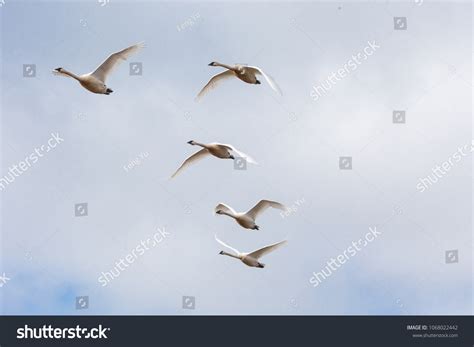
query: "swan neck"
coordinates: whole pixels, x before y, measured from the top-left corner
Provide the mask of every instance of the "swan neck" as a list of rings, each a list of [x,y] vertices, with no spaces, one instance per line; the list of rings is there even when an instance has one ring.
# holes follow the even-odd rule
[[[193,142],[189,142],[193,145],[195,145],[205,148],[207,148],[207,145],[205,144],[200,143],[195,141],[191,141]]]
[[[223,251],[222,250],[222,254],[225,255],[238,259],[240,259],[240,257],[236,255]]]
[[[220,66],[229,70],[236,71],[236,67],[221,63],[216,62],[216,65],[219,66]]]
[[[80,81],[80,78],[78,76],[71,72],[67,70],[63,69],[62,68],[61,73],[62,73],[71,77],[79,81]]]
[[[235,215],[230,212],[226,211],[222,211],[221,213],[235,219],[236,217]]]

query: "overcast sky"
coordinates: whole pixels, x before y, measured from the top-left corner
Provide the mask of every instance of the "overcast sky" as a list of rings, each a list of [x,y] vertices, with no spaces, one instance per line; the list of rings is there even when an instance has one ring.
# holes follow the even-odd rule
[[[57,132],[64,140],[1,190],[1,273],[10,278],[0,289],[2,314],[472,314],[472,154],[463,156],[422,193],[416,185],[463,146],[472,144],[472,62],[471,7],[470,3],[396,2],[370,3],[258,3],[236,2],[206,3],[110,2],[104,5],[94,1],[72,2],[9,1],[0,9],[2,26],[1,177]],[[143,40],[147,47],[117,68],[106,83],[115,92],[109,96],[92,94],[70,79],[53,76],[50,71],[59,66],[79,74],[90,72],[111,53]],[[265,84],[251,85],[229,79],[197,104],[193,99],[205,83],[222,68],[206,66],[211,61],[257,65],[274,77],[284,93],[281,98]],[[184,159],[198,149],[185,143],[189,141],[229,143],[253,156],[261,165],[235,170],[231,161],[208,158],[168,180]],[[262,199],[275,200],[297,208],[284,219],[277,210],[269,210],[258,219],[259,231],[247,231],[225,216],[215,216],[212,209],[221,201],[243,212]],[[243,252],[286,239],[288,244],[263,258],[264,269],[250,268],[235,259],[221,256],[213,234]],[[370,230],[374,226],[381,234],[314,288],[309,279]],[[155,247],[149,249],[105,287],[97,278],[160,229],[169,234]],[[369,42],[379,47],[315,101],[310,93],[362,51]],[[129,76],[129,62],[142,62],[143,76]],[[89,309],[75,310],[76,296],[89,296]],[[182,296],[195,296],[195,310],[182,309]],[[36,64],[36,77],[23,77],[23,64]],[[75,217],[76,203],[88,203],[88,216]],[[393,110],[405,111],[405,124],[393,124]],[[339,169],[340,157],[352,157],[352,170]],[[446,264],[446,250],[458,250],[458,262]],[[407,21],[394,24],[394,17],[406,17]],[[394,25],[406,26],[406,30],[394,30]],[[138,157],[141,163],[129,165]]]

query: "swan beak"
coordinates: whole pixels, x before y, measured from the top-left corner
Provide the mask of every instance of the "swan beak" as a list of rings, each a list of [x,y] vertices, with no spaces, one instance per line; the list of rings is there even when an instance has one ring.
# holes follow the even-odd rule
[[[223,251],[220,251],[219,254],[222,255],[223,255]]]
[[[214,62],[212,62],[207,65],[209,66],[214,66]]]
[[[54,69],[55,71],[60,72],[61,70],[61,68],[58,68]]]
[[[191,145],[193,144],[193,140],[189,141],[187,143]]]

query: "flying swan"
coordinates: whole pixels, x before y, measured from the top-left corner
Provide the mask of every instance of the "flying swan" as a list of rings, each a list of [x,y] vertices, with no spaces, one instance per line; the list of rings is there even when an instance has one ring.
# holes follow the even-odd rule
[[[257,164],[255,160],[246,154],[237,150],[233,145],[216,143],[203,144],[192,140],[187,142],[189,144],[195,146],[199,146],[203,148],[186,159],[172,176],[171,178],[173,178],[184,169],[190,165],[209,155],[212,155],[218,158],[225,159],[233,159],[237,158],[230,152],[232,152],[238,157],[243,158],[249,163]]]
[[[246,229],[259,230],[259,227],[255,223],[257,216],[264,212],[268,207],[276,208],[285,211],[288,209],[282,204],[274,201],[265,200],[261,200],[252,208],[246,212],[237,212],[227,205],[223,203],[219,203],[215,208],[215,214],[226,215],[236,220],[239,225]]]
[[[53,74],[60,75],[67,77],[71,77],[77,80],[83,87],[91,92],[98,94],[103,94],[108,95],[114,91],[107,87],[105,83],[106,79],[113,69],[118,66],[120,62],[121,62],[144,47],[144,43],[139,43],[112,54],[94,71],[90,73],[78,76],[73,73],[68,71],[61,67],[54,69]]]
[[[245,82],[251,84],[261,84],[261,82],[257,79],[257,75],[262,75],[268,83],[273,90],[282,95],[281,90],[274,80],[268,75],[263,72],[260,68],[254,66],[250,66],[244,65],[239,64],[232,66],[227,65],[216,62],[211,62],[208,66],[218,66],[222,67],[227,70],[212,77],[199,93],[196,98],[196,101],[198,101],[209,91],[213,89],[223,80],[232,77],[236,77]]]
[[[259,262],[259,258],[260,258],[266,254],[271,252],[287,242],[286,240],[267,246],[249,253],[241,253],[234,248],[226,244],[222,241],[217,238],[217,235],[215,235],[215,240],[225,247],[233,251],[236,254],[232,254],[224,251],[220,251],[220,255],[226,255],[240,260],[246,265],[252,267],[264,268],[265,264]]]

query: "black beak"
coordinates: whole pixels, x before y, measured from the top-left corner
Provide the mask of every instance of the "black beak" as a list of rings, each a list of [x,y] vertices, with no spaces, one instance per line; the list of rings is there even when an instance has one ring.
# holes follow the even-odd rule
[[[61,70],[61,68],[56,68],[55,71],[60,72]]]
[[[212,62],[207,65],[209,66],[213,66],[213,62]]]
[[[188,141],[187,143],[192,145],[193,141],[191,140],[192,141]]]
[[[219,254],[222,255],[223,255],[223,251],[220,251]]]

